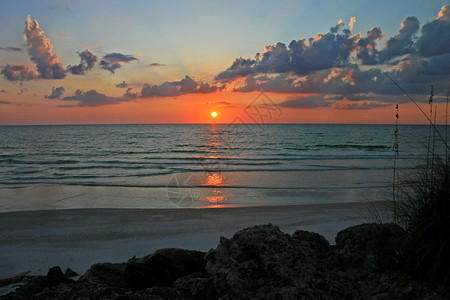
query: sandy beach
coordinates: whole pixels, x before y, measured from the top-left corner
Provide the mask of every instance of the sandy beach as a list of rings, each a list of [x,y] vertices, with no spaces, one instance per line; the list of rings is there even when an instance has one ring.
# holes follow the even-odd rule
[[[69,267],[82,275],[93,263],[104,262],[123,262],[135,256],[140,257],[151,253],[160,248],[175,247],[206,251],[217,246],[220,236],[231,237],[236,231],[249,226],[270,223],[279,226],[283,232],[292,233],[299,229],[317,232],[323,235],[332,243],[337,232],[349,226],[369,221],[368,213],[373,207],[382,208],[382,202],[370,203],[347,203],[223,208],[197,209],[91,209],[31,211],[0,213],[0,278],[30,270],[32,274],[45,274],[51,266],[59,265],[63,270]]]

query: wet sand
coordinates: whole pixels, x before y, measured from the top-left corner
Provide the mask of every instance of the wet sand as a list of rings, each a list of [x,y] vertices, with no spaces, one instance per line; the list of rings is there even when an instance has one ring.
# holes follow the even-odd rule
[[[151,253],[160,248],[176,247],[206,251],[217,246],[220,236],[231,237],[236,231],[249,226],[270,223],[279,226],[283,232],[292,233],[299,229],[317,232],[323,235],[332,243],[337,232],[350,226],[365,222],[372,221],[369,216],[374,207],[381,211],[384,206],[384,202],[368,202],[364,203],[346,203],[223,208],[193,209],[85,209],[30,211],[0,213],[0,278],[30,270],[32,274],[45,274],[51,266],[59,265],[64,271],[68,266],[82,275],[93,263],[104,262],[121,262],[126,261],[134,256],[141,257]]]

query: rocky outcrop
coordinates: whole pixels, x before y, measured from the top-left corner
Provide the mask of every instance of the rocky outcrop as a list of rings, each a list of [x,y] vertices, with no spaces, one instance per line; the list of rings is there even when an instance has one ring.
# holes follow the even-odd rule
[[[155,286],[171,286],[176,279],[196,272],[205,273],[205,267],[204,252],[172,248],[159,250],[152,254],[142,258],[134,258],[128,261],[125,266],[125,271],[124,278],[128,286],[137,289],[143,289]]]
[[[212,277],[218,293],[229,299],[241,298],[246,299],[300,299],[306,297],[329,299],[344,298],[353,294],[358,288],[347,282],[340,276],[331,270],[325,260],[330,250],[328,242],[320,235],[303,231],[296,232],[291,236],[280,231],[277,226],[267,225],[251,227],[237,232],[231,239],[221,238],[219,246],[215,250],[211,250],[206,257],[207,263],[206,270]]]
[[[20,288],[4,297],[4,299],[384,299],[388,298],[419,299],[449,298],[448,288],[434,286],[424,282],[414,280],[397,268],[380,267],[378,261],[385,259],[383,242],[397,243],[404,238],[404,230],[393,224],[364,224],[352,227],[338,233],[335,245],[329,245],[328,241],[319,234],[300,230],[291,235],[282,232],[278,227],[269,224],[242,229],[229,239],[222,237],[218,246],[207,253],[181,249],[163,249],[142,258],[132,258],[128,262],[115,264],[103,263],[93,265],[85,274],[75,281],[68,278],[71,273],[63,274],[59,267],[51,268],[46,276],[25,277]]]

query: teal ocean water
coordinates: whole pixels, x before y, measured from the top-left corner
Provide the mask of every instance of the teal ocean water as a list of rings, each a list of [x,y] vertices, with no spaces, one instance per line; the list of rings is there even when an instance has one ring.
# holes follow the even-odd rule
[[[289,204],[383,200],[387,197],[392,178],[394,131],[394,125],[356,125],[246,124],[212,125],[161,124],[157,125],[85,125],[63,126],[0,126],[0,211],[45,209],[112,207],[142,207],[146,208],[238,206],[242,205]],[[428,140],[428,126],[399,125],[399,148],[400,168],[408,168],[423,161]]]

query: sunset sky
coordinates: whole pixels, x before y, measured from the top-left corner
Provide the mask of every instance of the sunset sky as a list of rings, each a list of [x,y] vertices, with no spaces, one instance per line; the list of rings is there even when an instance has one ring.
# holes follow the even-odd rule
[[[438,122],[445,123],[445,105],[450,74],[450,8],[447,1],[430,0],[374,1],[339,0],[321,1],[109,1],[66,0],[28,1],[2,0],[0,7],[0,125],[21,124],[104,124],[157,123],[230,123],[238,119],[243,122],[258,122],[257,114],[265,116],[264,122],[281,123],[393,123],[396,103],[400,105],[400,123],[427,123],[420,112],[383,73],[388,74],[427,111],[430,86],[434,84],[434,101],[438,106]],[[211,118],[211,111],[217,111],[218,117]]]

